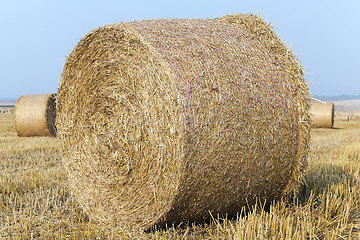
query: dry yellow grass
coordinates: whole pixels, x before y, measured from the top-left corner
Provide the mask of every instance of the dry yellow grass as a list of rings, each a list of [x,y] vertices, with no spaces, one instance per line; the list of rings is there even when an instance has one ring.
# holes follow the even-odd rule
[[[101,226],[90,221],[68,188],[68,179],[61,162],[59,139],[48,137],[20,138],[16,136],[12,115],[0,115],[0,238],[7,239],[142,239],[301,239],[358,239],[360,212],[359,164],[360,158],[360,122],[335,122],[335,129],[312,129],[311,149],[309,156],[309,168],[297,195],[280,201],[265,210],[258,206],[254,207],[254,211],[241,215],[236,219],[218,219],[216,215],[210,223],[205,223],[194,226],[184,223],[179,227],[171,227],[167,229],[153,230],[149,232],[125,232],[117,228]]]

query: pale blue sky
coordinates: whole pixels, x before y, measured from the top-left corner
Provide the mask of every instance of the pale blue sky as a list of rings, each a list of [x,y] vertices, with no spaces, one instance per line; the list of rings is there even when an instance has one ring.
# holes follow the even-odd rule
[[[275,31],[285,43],[289,46],[300,61],[306,72],[305,78],[309,84],[312,95],[360,95],[360,14],[360,0],[305,0],[301,1],[259,0],[239,1],[231,0],[183,0],[179,1],[163,0],[142,1],[136,0],[119,1],[111,0],[94,1],[72,0],[55,1],[25,0],[0,0],[0,46],[1,50],[0,65],[0,98],[11,98],[16,99],[22,95],[48,93],[56,92],[65,59],[83,36],[93,29],[106,24],[128,21],[157,18],[214,18],[233,13],[257,13],[268,22],[272,22],[275,27]]]

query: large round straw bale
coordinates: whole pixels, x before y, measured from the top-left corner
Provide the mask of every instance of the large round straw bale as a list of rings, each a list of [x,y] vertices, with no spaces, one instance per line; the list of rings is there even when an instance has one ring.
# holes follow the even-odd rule
[[[18,136],[26,137],[37,136],[56,136],[56,129],[55,125],[56,119],[56,105],[55,101],[56,97],[56,94],[43,94],[39,95],[28,95],[20,97],[17,101],[13,113],[15,122],[15,126]]]
[[[199,220],[210,217],[210,213],[234,215],[244,206],[254,204],[257,200],[270,202],[279,198],[285,191],[289,190],[305,164],[310,126],[309,111],[310,103],[307,86],[303,78],[303,71],[289,49],[284,46],[268,25],[257,16],[249,15],[233,15],[214,20],[184,19],[149,20],[107,25],[92,31],[79,42],[66,61],[58,90],[57,128],[62,147],[63,158],[74,193],[82,206],[92,219],[117,224],[124,228],[147,229],[153,226]]]
[[[312,101],[311,104],[311,111],[310,109],[312,126],[314,128],[332,128],[334,124],[334,104],[332,103],[327,103]]]

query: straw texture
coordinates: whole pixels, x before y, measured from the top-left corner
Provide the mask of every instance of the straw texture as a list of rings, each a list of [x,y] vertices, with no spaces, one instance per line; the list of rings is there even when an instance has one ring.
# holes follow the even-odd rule
[[[17,101],[13,113],[15,122],[15,126],[16,130],[18,136],[24,137],[41,136],[56,136],[56,128],[55,124],[56,120],[56,94],[43,94],[39,95],[31,95],[21,96]]]
[[[312,101],[311,104],[311,117],[312,127],[315,128],[332,128],[334,124],[334,104],[332,103],[325,103]]]
[[[211,20],[193,19],[171,19],[138,21],[104,26],[90,32],[76,46],[66,61],[58,90],[57,120],[58,134],[61,141],[63,158],[74,193],[82,206],[92,219],[130,229],[148,229],[152,226],[202,220],[210,217],[210,213],[234,215],[244,206],[254,204],[256,200],[269,202],[277,199],[286,191],[290,190],[306,163],[310,125],[309,112],[310,102],[307,88],[300,65],[289,50],[284,46],[268,25],[257,16],[249,15],[233,15]]]

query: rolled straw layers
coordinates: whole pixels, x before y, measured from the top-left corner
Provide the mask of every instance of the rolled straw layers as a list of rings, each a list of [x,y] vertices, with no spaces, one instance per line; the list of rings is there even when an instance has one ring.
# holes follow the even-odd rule
[[[254,204],[257,200],[271,202],[290,189],[305,165],[310,126],[309,115],[310,100],[300,64],[272,31],[271,27],[255,15],[232,15],[213,20],[191,19],[175,19],[149,20],[107,25],[91,31],[76,46],[66,61],[58,89],[57,118],[58,134],[61,141],[63,158],[74,193],[82,206],[92,219],[115,224],[127,229],[146,229],[159,225],[202,220],[210,217],[210,213],[234,215],[244,206]]]

